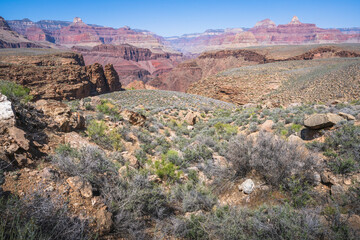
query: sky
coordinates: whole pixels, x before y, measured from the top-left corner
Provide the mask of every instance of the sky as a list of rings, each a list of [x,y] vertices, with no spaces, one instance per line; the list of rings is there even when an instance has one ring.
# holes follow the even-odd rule
[[[102,25],[116,28],[127,26],[136,29],[145,29],[162,36],[176,36],[190,33],[203,32],[207,29],[218,29],[242,27],[253,27],[257,21],[269,18],[277,24],[287,24],[294,15],[298,16],[301,22],[308,23],[314,23],[323,28],[360,27],[360,0],[343,0],[339,1],[327,0],[300,0],[280,1],[274,0],[270,1],[262,0],[151,0],[120,0],[116,1],[104,0],[64,0],[60,1],[52,0],[0,0],[0,15],[7,20],[14,20],[28,18],[33,21],[46,20],[61,20],[72,21],[74,17],[80,17],[85,23]]]

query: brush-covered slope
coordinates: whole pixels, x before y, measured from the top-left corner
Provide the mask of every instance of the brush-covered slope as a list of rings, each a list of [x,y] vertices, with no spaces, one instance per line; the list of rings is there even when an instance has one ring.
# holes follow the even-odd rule
[[[360,58],[334,58],[330,59],[321,59],[308,61],[302,60],[284,61],[252,66],[230,69],[199,81],[190,86],[188,92],[238,104],[255,103],[263,101],[286,104],[293,102],[325,102],[332,100],[339,99],[345,101],[359,99],[360,95]]]

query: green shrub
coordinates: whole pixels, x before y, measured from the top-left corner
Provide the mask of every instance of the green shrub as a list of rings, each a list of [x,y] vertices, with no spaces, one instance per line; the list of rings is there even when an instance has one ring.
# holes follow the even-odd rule
[[[166,160],[163,158],[160,162],[159,160],[154,162],[155,174],[160,178],[164,180],[168,180],[171,182],[177,181],[179,178],[181,174],[181,172],[176,170],[178,169],[178,167],[172,163],[167,160]]]
[[[234,135],[238,132],[238,128],[237,127],[232,125],[219,122],[214,125],[214,126],[216,130],[219,134],[225,134]]]
[[[181,165],[182,161],[182,160],[179,156],[178,152],[176,150],[170,149],[164,156],[163,154],[163,158],[167,159],[167,160],[176,165]]]
[[[32,100],[33,96],[29,95],[30,91],[31,90],[27,88],[12,82],[4,81],[0,80],[0,93],[4,94],[3,95],[7,96],[10,101],[15,101],[28,102]]]
[[[295,124],[295,123],[291,125],[291,128],[292,132],[296,133],[300,131],[302,127],[303,126],[299,124]]]
[[[330,168],[336,173],[347,174],[359,170],[360,160],[360,126],[355,126],[349,124],[344,126],[329,134],[326,139],[324,145],[325,153],[323,154],[331,159],[328,162]]]
[[[212,151],[205,145],[195,145],[197,146],[188,147],[184,152],[184,162],[187,163],[191,163],[205,161],[211,159],[212,159]]]
[[[357,163],[351,157],[349,158],[343,158],[337,157],[328,161],[328,164],[330,168],[334,173],[341,174],[348,174],[353,172],[357,170],[358,168]]]
[[[100,113],[108,115],[113,117],[115,121],[116,120],[121,120],[122,118],[119,114],[119,108],[113,103],[109,100],[101,100],[101,104],[96,106],[96,108]]]
[[[125,148],[124,147],[121,140],[122,140],[122,136],[117,129],[113,129],[113,130],[109,132],[109,137],[112,146],[115,151],[121,151]]]
[[[290,195],[290,202],[293,207],[298,208],[305,207],[309,204],[313,202],[313,199],[311,195],[311,189],[308,183],[302,178],[296,178],[293,176],[287,180],[287,185],[285,186],[286,190]]]

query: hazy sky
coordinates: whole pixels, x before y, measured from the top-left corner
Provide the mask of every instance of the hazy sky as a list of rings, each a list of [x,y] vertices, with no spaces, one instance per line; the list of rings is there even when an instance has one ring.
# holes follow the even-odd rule
[[[284,24],[289,22],[293,15],[297,15],[302,22],[309,23],[315,23],[320,27],[360,27],[360,0],[323,1],[313,0],[268,1],[264,0],[190,0],[121,0],[117,1],[101,0],[64,0],[60,1],[50,0],[33,0],[29,1],[19,0],[0,0],[0,15],[7,20],[28,18],[34,21],[47,19],[72,21],[75,16],[82,18],[85,23],[91,23],[118,28],[126,25],[132,28],[145,29],[163,36],[181,35],[187,33],[202,32],[208,29],[243,27],[252,27],[258,21],[268,18],[272,19],[276,24]]]

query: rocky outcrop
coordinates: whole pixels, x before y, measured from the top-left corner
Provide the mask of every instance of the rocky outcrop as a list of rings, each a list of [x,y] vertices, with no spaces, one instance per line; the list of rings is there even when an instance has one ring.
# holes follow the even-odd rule
[[[104,68],[104,74],[108,84],[110,92],[117,91],[121,90],[121,84],[119,80],[119,76],[115,69],[114,68],[112,64],[106,64]]]
[[[110,63],[111,63],[116,71],[119,75],[120,81],[123,85],[126,85],[133,81],[141,81],[145,83],[162,73],[170,71],[175,66],[182,60],[182,55],[177,53],[170,53],[161,51],[155,52],[145,48],[140,48],[126,44],[116,45],[106,44],[102,44],[92,48],[74,47],[72,49],[81,53],[84,57],[86,64],[90,64],[99,63],[104,65]]]
[[[121,84],[117,74],[111,66],[106,67],[104,72],[103,67],[99,64],[95,64],[85,67],[83,57],[79,54],[75,53],[52,51],[38,51],[32,50],[33,56],[26,53],[22,56],[19,52],[9,53],[5,56],[0,56],[1,63],[0,66],[0,79],[12,81],[30,88],[31,92],[35,100],[42,99],[53,99],[57,100],[68,99],[77,99],[121,89]]]
[[[46,115],[50,117],[50,121],[48,122],[48,126],[54,128],[58,131],[65,132],[69,132],[75,130],[82,130],[85,126],[85,121],[84,117],[77,112],[72,113],[69,107],[65,104],[61,102],[53,100],[38,100],[35,104],[37,110],[42,111]]]
[[[308,128],[313,129],[315,130],[324,128],[331,127],[335,125],[341,121],[345,119],[336,114],[330,113],[326,113],[328,114],[315,114],[308,117],[304,120],[304,126]]]
[[[125,111],[121,111],[121,116],[126,120],[130,122],[130,124],[138,126],[143,126],[145,124],[146,118],[145,116],[136,112],[131,111],[127,110],[123,110]]]
[[[13,111],[11,106],[11,102],[7,100],[6,96],[5,96],[0,93],[0,133],[2,133],[5,129],[14,125],[15,123],[15,119]]]

